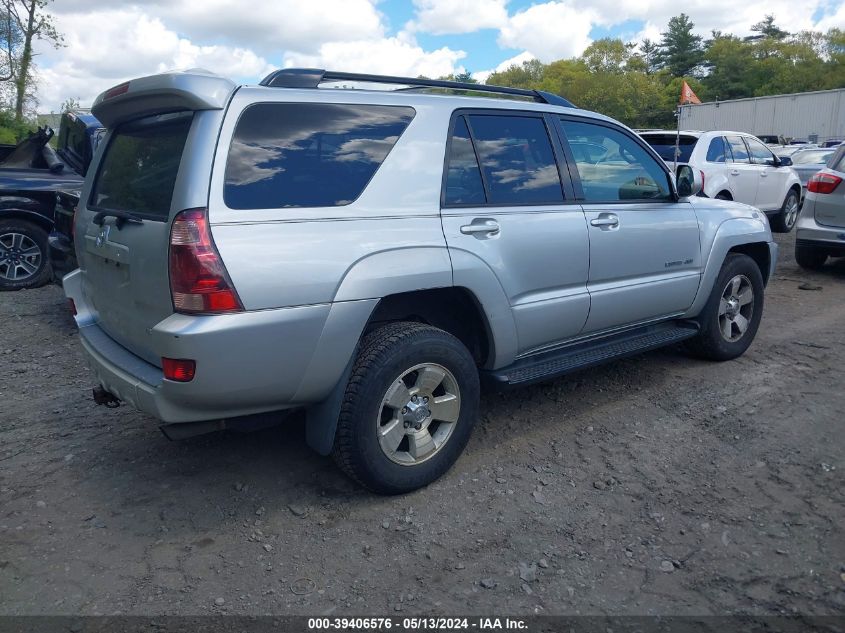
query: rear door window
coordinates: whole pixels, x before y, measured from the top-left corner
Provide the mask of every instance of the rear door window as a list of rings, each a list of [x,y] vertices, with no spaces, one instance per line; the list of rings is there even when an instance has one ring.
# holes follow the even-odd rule
[[[605,125],[561,119],[561,125],[574,157],[585,200],[591,202],[635,201],[640,200],[668,200],[671,196],[668,175],[662,164],[635,140],[621,131]],[[579,146],[599,148],[587,154],[580,151]]]
[[[540,117],[474,114],[468,116],[470,130],[481,167],[487,192],[487,202],[495,205],[520,204],[550,204],[562,202],[564,198],[554,153],[544,120]]]
[[[748,150],[742,137],[736,136],[727,136],[726,139],[730,148],[732,156],[732,162],[737,163],[748,163],[750,162]]]
[[[121,125],[113,133],[100,164],[89,202],[89,207],[94,210],[126,211],[149,219],[164,221],[169,217],[171,202],[179,167],[193,116],[192,112],[149,117]]]
[[[242,114],[237,124],[229,151],[225,172],[224,201],[230,209],[262,209],[296,207],[331,207],[348,205],[358,198],[416,114],[412,107],[369,105],[327,104],[263,103],[249,106]]]
[[[444,201],[446,205],[463,205],[482,204],[486,203],[486,198],[478,162],[464,117],[459,115],[455,120],[453,133],[450,142],[449,157],[447,167],[446,181]]]

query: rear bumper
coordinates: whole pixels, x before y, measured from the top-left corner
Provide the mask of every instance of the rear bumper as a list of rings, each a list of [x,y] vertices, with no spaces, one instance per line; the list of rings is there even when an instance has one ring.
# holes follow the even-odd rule
[[[164,379],[162,370],[118,344],[96,321],[81,291],[81,271],[75,271],[64,279],[65,294],[75,302],[81,343],[98,384],[122,400],[166,423],[174,423],[224,419],[313,404],[326,395],[338,380],[348,359],[343,348],[353,349],[358,337],[349,328],[349,318],[329,319],[329,313],[344,315],[369,313],[362,302],[308,306],[210,316],[171,315],[150,330],[149,348],[156,356],[196,360],[196,374],[192,382],[182,383]],[[339,340],[337,334],[345,329],[347,334]]]
[[[818,224],[813,216],[809,214],[806,217],[803,213],[799,216],[796,226],[796,245],[801,246],[821,247],[829,249],[831,253],[837,256],[845,256],[845,227],[835,227]]]

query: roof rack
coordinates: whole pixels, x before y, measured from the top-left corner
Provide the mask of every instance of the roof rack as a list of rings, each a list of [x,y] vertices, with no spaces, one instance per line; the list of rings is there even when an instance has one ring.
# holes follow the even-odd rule
[[[454,90],[462,90],[520,96],[530,98],[537,102],[553,105],[574,108],[574,105],[563,97],[543,91],[451,81],[369,74],[328,71],[321,69],[287,68],[271,72],[260,82],[261,86],[285,88],[317,88],[321,83],[335,81],[347,81],[405,85],[414,88],[440,88]]]

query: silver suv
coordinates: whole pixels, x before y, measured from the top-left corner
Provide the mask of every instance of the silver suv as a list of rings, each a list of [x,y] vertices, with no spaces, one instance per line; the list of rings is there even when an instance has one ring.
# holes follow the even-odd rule
[[[221,428],[245,428],[276,419],[281,409],[307,410],[307,441],[319,453],[333,455],[343,471],[374,492],[401,493],[430,483],[452,466],[466,444],[478,414],[481,382],[504,388],[550,379],[594,364],[682,341],[697,355],[716,360],[734,359],[750,346],[762,317],[764,285],[774,269],[777,251],[764,213],[743,204],[697,197],[701,175],[686,167],[676,180],[659,156],[627,127],[547,93],[438,81],[291,69],[274,72],[257,86],[240,86],[202,71],[163,74],[128,81],[99,95],[92,112],[109,129],[89,172],[74,223],[80,269],[64,278],[65,293],[72,300],[82,344],[97,377],[97,403],[125,402],[161,420],[167,436],[178,437]],[[338,89],[338,82],[377,89]]]

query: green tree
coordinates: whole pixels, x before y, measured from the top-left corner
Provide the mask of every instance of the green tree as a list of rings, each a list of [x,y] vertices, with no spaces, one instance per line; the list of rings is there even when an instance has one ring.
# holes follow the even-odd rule
[[[609,73],[622,74],[632,54],[632,45],[625,44],[621,39],[604,38],[595,41],[587,47],[581,57],[590,72],[597,73]]]
[[[658,63],[660,50],[659,45],[648,38],[646,38],[640,42],[638,54],[645,64],[645,72],[648,74],[652,74],[658,70]]]
[[[779,41],[784,40],[790,36],[790,33],[781,29],[774,24],[775,20],[775,15],[767,14],[763,20],[755,24],[751,28],[751,30],[758,33],[763,37]]]
[[[493,85],[501,85],[529,89],[537,89],[542,81],[545,65],[537,59],[524,61],[521,65],[514,64],[503,71],[492,73],[486,83]]]
[[[14,106],[15,118],[18,123],[23,122],[25,102],[31,97],[35,79],[35,71],[33,44],[36,40],[44,41],[58,48],[62,43],[62,37],[55,28],[52,17],[45,11],[51,0],[2,0],[0,11],[5,12],[12,29],[17,33],[16,38],[17,46],[8,48],[11,65],[11,79],[14,83]]]
[[[693,33],[694,24],[686,14],[682,13],[669,20],[667,31],[661,33],[660,53],[658,59],[661,68],[665,68],[675,77],[682,77],[694,74],[694,72],[702,63],[704,56],[702,37]]]

